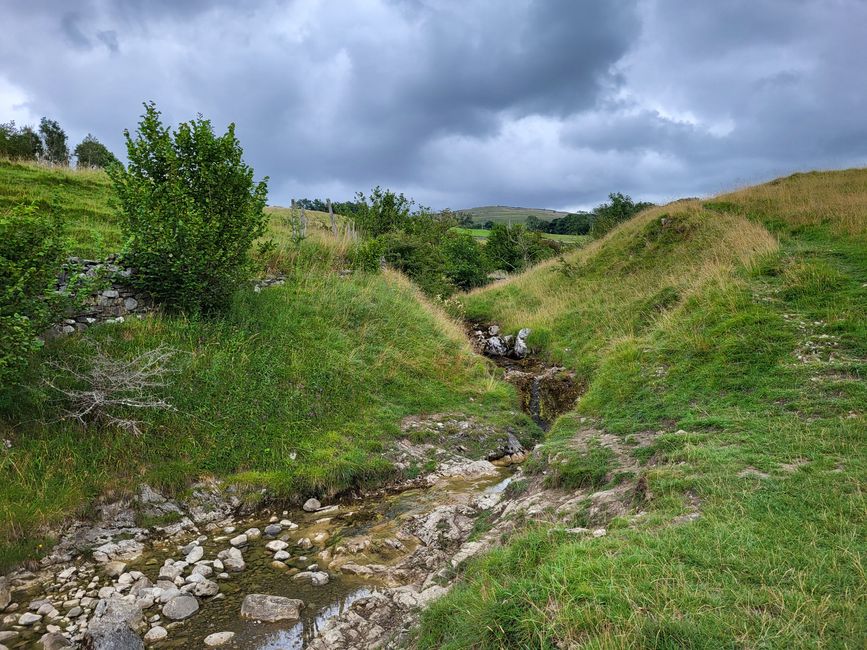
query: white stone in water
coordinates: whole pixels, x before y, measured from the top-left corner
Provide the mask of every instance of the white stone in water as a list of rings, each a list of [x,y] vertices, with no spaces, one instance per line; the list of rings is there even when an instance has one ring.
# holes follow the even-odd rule
[[[284,620],[293,621],[300,619],[300,611],[304,606],[303,601],[284,597],[261,594],[250,594],[245,597],[241,609],[241,617],[266,622],[275,622]]]
[[[284,550],[281,550],[274,553],[273,559],[279,561],[285,561],[291,557],[290,553]]]
[[[306,550],[312,548],[313,545],[310,539],[306,537],[301,537],[297,542],[298,547]]]
[[[261,532],[259,528],[250,528],[244,533],[249,540],[258,540],[261,536]]]
[[[202,559],[204,555],[204,551],[203,547],[199,546],[194,546],[185,557],[185,561],[188,564],[193,564],[197,562]]]
[[[168,631],[163,627],[158,625],[153,627],[145,634],[143,638],[145,642],[151,643],[165,639],[168,635]]]
[[[181,594],[176,596],[166,603],[162,610],[163,616],[172,620],[183,620],[193,615],[199,608],[198,600],[193,596],[185,594]]]
[[[32,625],[42,620],[42,615],[36,614],[30,612],[26,612],[19,617],[18,622],[19,625],[26,626]]]
[[[245,534],[240,534],[230,540],[230,544],[235,547],[247,545],[248,541],[248,536]]]
[[[244,570],[245,564],[242,553],[239,549],[233,547],[222,551],[218,554],[218,558],[222,560],[224,567],[229,571],[233,571],[238,572]]]
[[[316,571],[304,571],[293,576],[293,580],[300,581],[309,581],[314,586],[323,586],[329,582],[329,578],[328,573]]]
[[[208,635],[204,640],[204,644],[209,647],[217,647],[225,644],[232,640],[235,635],[234,632],[227,631],[225,632],[219,632]]]
[[[282,540],[275,540],[268,542],[265,546],[267,550],[274,552],[280,551],[285,549],[289,546],[288,543]]]
[[[202,597],[208,597],[215,596],[219,591],[219,585],[215,582],[204,578],[202,581],[197,583],[193,586],[192,593],[197,596]]]
[[[224,568],[223,562],[219,559],[215,559],[213,563],[213,568],[217,571],[222,571]]]
[[[213,567],[203,564],[198,564],[193,568],[192,573],[208,577],[212,575],[214,571]]]

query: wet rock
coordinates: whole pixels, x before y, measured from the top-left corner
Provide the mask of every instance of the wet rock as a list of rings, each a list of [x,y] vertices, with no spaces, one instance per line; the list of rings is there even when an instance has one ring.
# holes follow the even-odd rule
[[[248,542],[248,536],[245,534],[241,534],[236,536],[229,540],[230,544],[235,547],[245,546]]]
[[[261,532],[259,528],[250,528],[244,533],[250,541],[258,540],[261,536]]]
[[[26,612],[19,617],[18,621],[18,625],[29,626],[34,624],[42,620],[42,615],[29,612]]]
[[[285,549],[289,546],[288,543],[282,540],[275,540],[268,542],[265,546],[265,548],[270,551],[275,552],[281,551]]]
[[[186,594],[182,594],[176,596],[166,603],[162,609],[162,615],[171,620],[183,620],[193,615],[199,608],[198,600],[193,596]]]
[[[485,355],[499,357],[508,355],[509,350],[507,343],[502,337],[497,336],[493,336],[485,342],[483,351]]]
[[[163,627],[158,625],[151,628],[144,636],[144,641],[148,643],[153,643],[165,639],[168,635],[168,631]]]
[[[119,576],[124,573],[126,568],[127,564],[124,562],[114,560],[106,563],[104,569],[105,574],[109,577],[115,577]]]
[[[300,548],[304,550],[310,549],[313,545],[310,539],[306,537],[302,537],[297,541],[296,545]]]
[[[60,650],[61,648],[72,647],[72,642],[61,634],[54,632],[43,635],[40,640],[43,650]]]
[[[302,509],[306,512],[314,512],[318,510],[322,507],[320,502],[314,498],[310,498],[303,504]]]
[[[279,535],[282,531],[282,526],[277,523],[272,523],[265,527],[264,533],[268,536],[275,536]]]
[[[221,646],[229,642],[234,638],[235,634],[234,632],[227,631],[225,632],[219,632],[208,635],[204,640],[205,647],[216,647]]]
[[[227,571],[236,572],[244,571],[246,565],[242,554],[240,550],[233,547],[220,552],[218,556]]]
[[[291,554],[284,550],[281,550],[274,553],[273,559],[277,561],[283,561],[288,560],[291,556]]]
[[[142,622],[141,609],[133,603],[121,599],[116,596],[108,600],[104,600],[99,603],[89,624],[83,642],[83,647],[88,650],[140,650],[144,649],[144,643],[136,631]]]
[[[0,643],[2,643],[15,640],[19,635],[19,632],[12,630],[7,631],[0,631]]]
[[[194,564],[202,559],[204,555],[204,548],[198,545],[191,548],[186,556],[184,561],[188,564]]]
[[[201,582],[195,583],[192,592],[195,596],[204,597],[210,597],[216,595],[219,591],[219,585],[215,582],[204,578]]]
[[[340,569],[343,573],[354,575],[368,576],[373,573],[371,569],[367,566],[359,565],[355,563],[346,563],[341,566]]]
[[[320,571],[311,571],[307,570],[299,573],[293,576],[293,580],[300,581],[309,581],[314,586],[323,586],[329,583],[329,577],[327,573]]]
[[[132,561],[138,559],[141,555],[144,549],[144,545],[140,542],[133,539],[129,539],[116,542],[110,542],[102,545],[94,550],[94,559],[98,562],[107,562],[111,560],[124,561]]]
[[[267,622],[275,622],[284,620],[293,621],[300,619],[300,611],[304,606],[303,601],[284,597],[261,594],[250,594],[245,597],[241,609],[241,617],[249,619]]]

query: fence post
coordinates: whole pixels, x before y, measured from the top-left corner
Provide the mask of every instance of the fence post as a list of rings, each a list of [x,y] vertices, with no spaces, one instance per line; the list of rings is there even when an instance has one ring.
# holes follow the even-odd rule
[[[330,218],[332,233],[335,238],[337,237],[337,228],[331,200],[329,197],[326,201],[328,211]]]

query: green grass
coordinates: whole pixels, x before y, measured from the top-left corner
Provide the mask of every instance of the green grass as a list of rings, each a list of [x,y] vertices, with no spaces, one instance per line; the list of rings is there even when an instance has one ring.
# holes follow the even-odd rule
[[[33,203],[43,210],[52,212],[61,218],[73,243],[72,254],[90,258],[99,258],[118,250],[121,243],[120,222],[112,205],[112,193],[109,179],[103,171],[49,168],[29,163],[18,163],[0,159],[0,213],[19,203]]]
[[[581,415],[626,444],[638,433],[651,438],[650,446],[634,451],[652,498],[642,519],[617,518],[610,522],[606,538],[577,538],[556,527],[535,525],[468,567],[458,587],[425,614],[417,645],[422,648],[816,648],[861,648],[867,635],[867,597],[864,563],[867,547],[867,417],[867,236],[867,171],[856,170],[791,177],[687,208],[678,234],[655,232],[652,224],[675,205],[639,217],[573,258],[576,269],[569,278],[544,268],[469,297],[475,315],[504,320],[521,299],[530,303],[518,318],[534,313],[547,352],[586,375],[590,384],[576,411],[557,421],[545,446],[584,486],[610,458],[587,464],[588,450],[576,452],[569,438],[582,432]],[[671,519],[697,506],[700,519],[675,525]],[[608,277],[607,297],[594,298],[601,277]]]
[[[471,215],[476,222],[481,223],[488,221],[517,224],[524,224],[528,216],[534,216],[543,221],[549,221],[566,216],[570,213],[546,209],[503,206],[479,206],[455,211]]]
[[[542,233],[543,238],[566,243],[583,244],[590,240],[590,236],[578,235],[558,234]],[[484,229],[458,228],[456,227],[452,229],[453,231],[472,235],[475,239],[485,240],[489,236],[491,231]]]
[[[50,343],[35,359],[21,386],[6,393],[0,404],[0,440],[10,440],[10,448],[0,447],[0,571],[28,557],[38,556],[46,528],[73,514],[83,514],[96,497],[129,493],[143,480],[176,493],[201,476],[218,476],[243,485],[265,486],[281,499],[333,493],[352,487],[379,484],[397,476],[386,457],[404,415],[449,412],[461,413],[533,435],[539,430],[518,409],[513,387],[496,379],[489,364],[472,353],[460,327],[424,299],[415,287],[397,273],[337,275],[347,236],[332,237],[320,214],[309,214],[308,237],[300,246],[292,243],[285,210],[272,209],[271,234],[279,246],[263,263],[272,271],[286,273],[286,285],[260,291],[240,290],[227,314],[217,319],[189,319],[165,315],[90,328],[85,333]],[[86,428],[61,419],[63,406],[44,381],[63,382],[52,362],[85,368],[93,359],[95,343],[113,358],[129,358],[163,344],[177,350],[168,387],[156,392],[177,410],[137,412],[145,431],[138,437],[97,422]],[[49,170],[32,166],[0,165],[0,182],[16,197],[49,195],[48,187],[57,184],[64,190],[58,197],[77,252],[100,253],[83,224],[90,223],[92,232],[116,232],[107,205],[110,192],[102,174]],[[99,210],[88,212],[87,193]],[[105,235],[99,246],[120,241]]]

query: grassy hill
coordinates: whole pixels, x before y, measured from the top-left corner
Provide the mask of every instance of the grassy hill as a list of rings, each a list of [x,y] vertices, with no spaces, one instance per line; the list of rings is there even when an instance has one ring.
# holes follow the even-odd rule
[[[797,175],[703,201],[692,200],[651,209],[567,258],[565,263],[552,262],[466,296],[467,316],[507,326],[534,328],[529,342],[580,374],[588,388],[574,411],[559,418],[536,456],[536,471],[571,478],[576,497],[615,487],[618,481],[643,481],[625,514],[601,522],[586,510],[571,525],[607,527],[605,537],[573,535],[561,525],[529,524],[501,548],[468,565],[459,586],[426,613],[418,641],[421,648],[579,647],[724,648],[861,647],[867,635],[867,596],[864,567],[867,550],[867,382],[867,169]],[[616,442],[640,465],[637,475],[620,474],[608,448]],[[593,482],[601,464],[611,479]]]
[[[517,224],[523,224],[529,216],[533,215],[543,221],[549,221],[566,216],[570,213],[545,209],[502,206],[483,206],[458,210],[455,211],[470,214],[477,223],[483,223],[488,221]]]
[[[101,495],[127,493],[143,480],[176,492],[201,475],[225,477],[239,483],[267,487],[284,498],[334,492],[354,486],[378,483],[397,475],[385,456],[404,416],[423,413],[458,412],[531,433],[536,429],[525,416],[516,413],[513,387],[494,378],[488,365],[471,352],[460,328],[427,301],[406,279],[395,273],[342,277],[336,273],[345,239],[335,239],[311,217],[307,238],[300,246],[292,243],[284,213],[274,209],[271,232],[279,246],[264,263],[274,272],[286,273],[285,286],[239,292],[225,317],[193,320],[165,315],[90,328],[85,333],[47,344],[20,386],[0,404],[0,439],[10,442],[0,449],[0,570],[35,553],[47,526],[72,514],[87,513],[88,504]],[[98,423],[86,428],[61,418],[62,405],[44,380],[59,381],[54,364],[87,368],[98,349],[113,358],[128,359],[164,344],[175,351],[171,381],[162,394],[177,410],[141,412],[146,432],[137,437]],[[103,175],[0,164],[0,183],[6,203],[29,197],[60,212],[80,254],[97,255],[119,244],[119,232],[111,209],[108,185]]]

